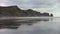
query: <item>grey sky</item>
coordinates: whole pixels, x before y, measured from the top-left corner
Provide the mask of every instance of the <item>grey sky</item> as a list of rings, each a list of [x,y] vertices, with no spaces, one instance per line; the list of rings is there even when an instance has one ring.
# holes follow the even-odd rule
[[[55,17],[56,16],[60,16],[59,13],[60,15],[60,0],[0,0],[0,4],[1,6],[12,5],[17,5],[22,9],[31,9],[36,10],[40,12],[46,12],[53,13]]]

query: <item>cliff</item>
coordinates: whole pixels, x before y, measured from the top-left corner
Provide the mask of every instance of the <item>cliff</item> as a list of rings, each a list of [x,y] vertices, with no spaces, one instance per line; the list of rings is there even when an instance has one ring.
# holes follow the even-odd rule
[[[23,10],[19,8],[16,6],[10,6],[4,7],[0,6],[0,16],[17,16],[22,17],[26,17],[39,16],[53,16],[53,14],[49,15],[49,13],[41,13],[31,9],[25,10]]]

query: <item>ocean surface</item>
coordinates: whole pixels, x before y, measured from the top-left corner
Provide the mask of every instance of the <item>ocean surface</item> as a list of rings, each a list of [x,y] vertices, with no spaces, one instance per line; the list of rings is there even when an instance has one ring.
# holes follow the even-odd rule
[[[19,25],[17,29],[10,29],[6,28],[0,29],[0,34],[60,34],[60,18],[56,17],[52,18],[44,18],[37,20],[31,20],[27,21],[29,22],[25,21],[21,23],[18,24],[22,24],[20,26]],[[32,19],[31,17],[30,19]]]

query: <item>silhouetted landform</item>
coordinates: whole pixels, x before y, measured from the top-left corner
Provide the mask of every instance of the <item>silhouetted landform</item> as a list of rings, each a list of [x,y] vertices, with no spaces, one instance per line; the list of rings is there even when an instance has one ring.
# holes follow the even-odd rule
[[[23,10],[21,9],[16,6],[10,6],[4,7],[0,6],[0,16],[16,16],[23,17],[27,17],[40,16],[53,16],[53,14],[49,15],[49,13],[41,13],[37,11],[31,9],[25,10]]]

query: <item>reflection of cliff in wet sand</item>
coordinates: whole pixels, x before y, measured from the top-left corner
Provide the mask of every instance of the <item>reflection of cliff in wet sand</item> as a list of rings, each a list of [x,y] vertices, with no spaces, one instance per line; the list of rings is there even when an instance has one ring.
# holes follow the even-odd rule
[[[34,19],[27,17],[29,18],[25,18],[25,21],[23,17],[23,20],[15,19],[6,19],[0,20],[0,28],[7,28],[12,29],[16,29],[21,25],[23,24],[32,25],[38,22],[43,21],[49,21],[51,19],[49,18],[35,18],[37,19],[33,18]],[[21,17],[21,19],[22,19],[22,18]],[[28,19],[29,19],[29,20],[28,21]]]

